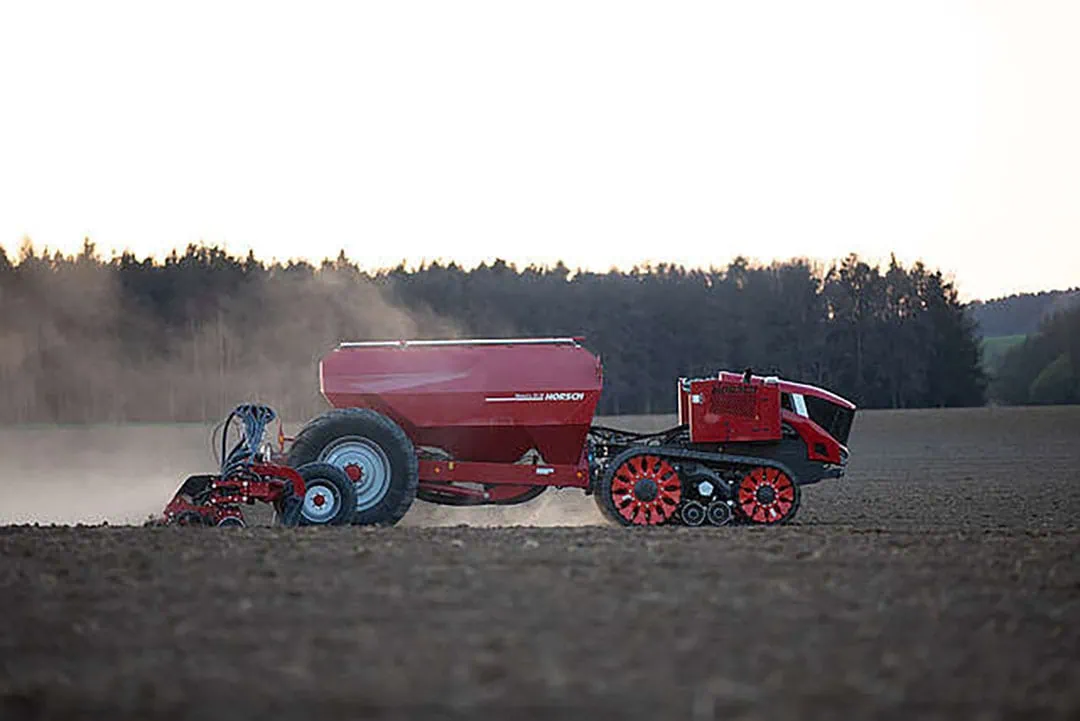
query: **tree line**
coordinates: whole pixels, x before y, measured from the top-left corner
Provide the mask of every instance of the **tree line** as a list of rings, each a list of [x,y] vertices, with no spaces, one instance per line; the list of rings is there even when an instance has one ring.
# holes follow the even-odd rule
[[[1003,402],[1013,404],[1080,404],[1080,304],[1068,310],[1056,312],[1043,321],[1036,332],[1027,336],[1023,342],[1009,350],[1004,356],[993,381],[994,396]]]
[[[824,266],[800,259],[761,265],[738,258],[723,268],[691,269],[665,264],[605,272],[572,271],[564,265],[519,268],[500,260],[468,270],[451,263],[365,272],[343,254],[316,264],[299,261],[265,263],[251,254],[238,258],[219,248],[192,245],[159,261],[123,253],[104,260],[88,240],[78,255],[38,252],[27,242],[13,259],[0,248],[0,422],[202,421],[217,418],[239,400],[256,399],[273,404],[292,420],[309,417],[326,407],[318,395],[317,359],[341,340],[582,335],[605,364],[605,388],[599,412],[609,414],[672,412],[676,377],[712,374],[721,368],[753,369],[827,387],[866,407],[964,406],[984,403],[986,381],[980,368],[977,332],[949,280],[920,263],[872,265],[854,255]]]

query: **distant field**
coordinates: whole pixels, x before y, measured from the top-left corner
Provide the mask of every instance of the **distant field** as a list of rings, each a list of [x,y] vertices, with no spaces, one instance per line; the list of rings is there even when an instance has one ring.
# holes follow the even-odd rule
[[[885,718],[1080,719],[1080,407],[860,412],[851,438],[852,462],[848,478],[806,488],[797,522],[784,528],[625,529],[603,526],[591,500],[578,491],[548,492],[531,504],[500,511],[414,507],[401,528],[223,529],[0,527],[0,719],[302,719],[324,717],[396,719],[568,719]],[[0,513],[4,522],[138,522],[164,503],[183,474],[210,466],[201,426],[0,430]],[[603,418],[603,422],[642,429],[664,427],[671,418]]]
[[[995,373],[1000,367],[1005,354],[1012,348],[1022,343],[1027,335],[1020,334],[1016,335],[987,337],[982,340],[982,366],[988,373]]]

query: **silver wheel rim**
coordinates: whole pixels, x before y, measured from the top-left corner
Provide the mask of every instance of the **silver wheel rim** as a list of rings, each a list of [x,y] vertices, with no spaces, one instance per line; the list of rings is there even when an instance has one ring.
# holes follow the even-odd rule
[[[360,477],[354,481],[357,496],[356,511],[363,511],[375,506],[384,498],[390,487],[391,475],[391,465],[388,457],[380,446],[367,438],[350,436],[338,439],[324,449],[319,459],[342,469],[351,479],[350,466],[354,466],[359,469]]]
[[[337,490],[332,484],[313,480],[306,490],[303,501],[301,513],[304,518],[310,522],[317,524],[325,523],[333,519],[339,509],[341,501]]]

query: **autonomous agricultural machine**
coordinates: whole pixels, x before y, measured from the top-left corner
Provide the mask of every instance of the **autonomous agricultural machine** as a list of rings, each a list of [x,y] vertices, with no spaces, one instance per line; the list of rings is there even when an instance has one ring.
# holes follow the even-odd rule
[[[319,362],[321,392],[333,409],[309,421],[293,439],[280,438],[277,451],[258,449],[272,410],[246,406],[244,436],[217,476],[199,477],[197,498],[190,495],[172,511],[216,523],[236,517],[235,506],[260,500],[273,504],[279,521],[286,524],[394,524],[404,516],[415,499],[450,506],[507,505],[533,500],[548,488],[579,488],[594,497],[604,515],[622,525],[722,526],[731,523],[770,525],[788,522],[799,509],[801,486],[844,475],[849,455],[847,443],[856,408],[850,401],[819,387],[758,375],[723,371],[706,378],[677,379],[678,424],[664,431],[644,433],[592,425],[604,378],[600,360],[576,338],[360,342],[342,343]]]

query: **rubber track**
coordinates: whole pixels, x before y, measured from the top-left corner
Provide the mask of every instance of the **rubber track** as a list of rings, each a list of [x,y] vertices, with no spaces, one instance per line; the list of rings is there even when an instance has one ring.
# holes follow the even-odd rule
[[[617,467],[628,458],[641,454],[655,455],[663,457],[697,461],[709,464],[723,463],[753,467],[766,466],[779,470],[787,475],[793,483],[797,483],[797,478],[787,465],[774,460],[750,456],[741,456],[673,448],[668,446],[631,446],[617,455],[609,462]]]
[[[762,466],[774,468],[786,474],[793,484],[797,484],[797,479],[788,466],[778,461],[756,457],[713,453],[661,446],[630,446],[613,457],[609,464],[610,468],[617,468],[630,458],[639,455],[653,455],[668,459],[698,461],[711,466],[715,464],[728,464],[734,466],[745,466],[749,469]],[[793,519],[799,509],[798,504],[793,513],[779,525],[786,523]],[[737,523],[747,523],[736,511],[733,521]],[[738,487],[730,485],[729,491],[733,495]]]

